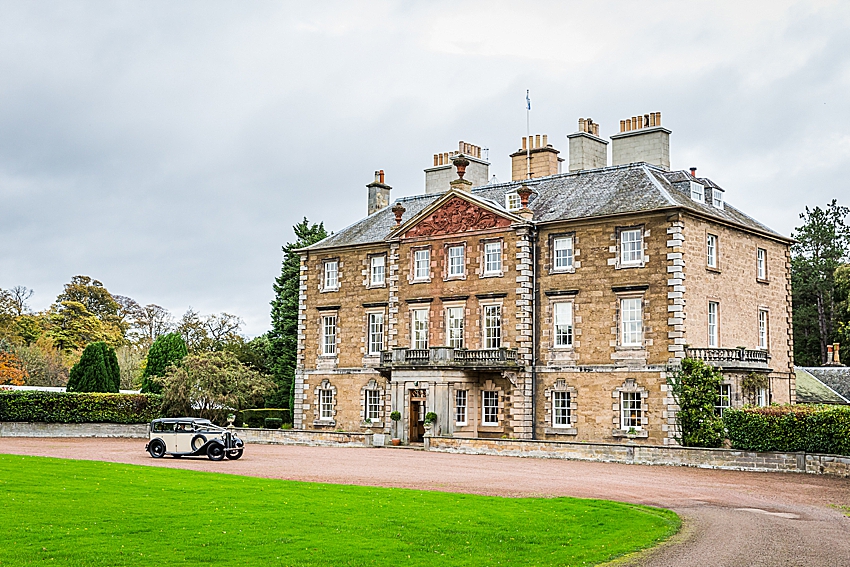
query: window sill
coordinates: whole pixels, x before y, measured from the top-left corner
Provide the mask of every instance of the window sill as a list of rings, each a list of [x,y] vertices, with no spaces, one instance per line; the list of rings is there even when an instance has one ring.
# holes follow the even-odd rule
[[[550,351],[557,352],[571,352],[575,350],[575,349],[574,345],[555,345],[550,348]]]
[[[629,430],[619,429],[612,429],[612,436],[616,438],[628,438],[632,439],[637,438],[648,438],[648,431],[644,429],[637,430],[633,433],[629,433]]]
[[[467,278],[466,274],[461,274],[457,275],[451,275],[447,276],[442,280],[445,281],[465,281]]]
[[[642,268],[646,266],[646,262],[640,262],[638,263],[619,263],[615,266],[615,270],[616,269]]]
[[[570,274],[575,273],[576,269],[574,267],[570,268],[559,268],[551,269],[549,273],[552,274]]]
[[[415,284],[424,283],[429,283],[431,282],[431,278],[421,278],[419,279],[414,279],[410,281],[411,285]]]
[[[505,273],[501,272],[488,272],[490,273],[485,273],[480,276],[480,278],[490,278],[503,277]]]
[[[762,279],[758,278],[756,279],[757,283],[758,283],[766,285],[769,285],[770,281],[769,279]]]
[[[716,273],[721,273],[721,269],[717,267],[707,266],[706,267],[706,271]]]
[[[324,288],[319,292],[321,293],[325,293],[338,292],[340,288],[338,287],[334,287],[336,288]]]
[[[366,286],[368,290],[369,289],[376,289],[387,288],[386,283],[380,283],[382,284],[375,283],[371,283]]]
[[[577,429],[573,427],[548,427],[543,430],[546,435],[560,435],[573,436],[577,435]]]
[[[384,426],[383,422],[379,421],[374,421],[370,423],[365,423],[367,422],[363,421],[360,423],[360,427],[365,429],[368,428],[383,428]]]
[[[454,426],[457,427],[466,427],[469,425],[468,422],[455,422]]]
[[[479,431],[486,432],[503,432],[503,426],[501,426],[497,423],[498,424],[483,424],[478,427]]]
[[[313,422],[313,426],[316,427],[333,427],[337,424],[335,420],[314,420]]]

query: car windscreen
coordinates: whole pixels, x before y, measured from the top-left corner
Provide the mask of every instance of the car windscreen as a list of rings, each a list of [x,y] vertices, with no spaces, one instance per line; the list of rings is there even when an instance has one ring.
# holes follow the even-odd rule
[[[154,422],[153,427],[153,432],[170,432],[174,431],[174,424],[167,422]]]

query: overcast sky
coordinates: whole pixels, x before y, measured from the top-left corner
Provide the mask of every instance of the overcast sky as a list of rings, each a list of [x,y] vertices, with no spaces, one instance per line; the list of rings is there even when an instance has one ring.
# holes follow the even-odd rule
[[[383,168],[395,198],[424,192],[424,173],[434,153],[452,151],[460,139],[489,149],[492,175],[510,180],[510,155],[525,133],[525,90],[532,91],[531,127],[566,155],[566,135],[575,131],[580,115],[600,123],[603,138],[617,132],[620,119],[659,110],[671,135],[672,168],[695,167],[725,188],[727,201],[784,234],[791,233],[804,206],[823,205],[833,197],[850,206],[850,2],[677,2],[452,2],[0,2],[0,289],[22,284],[36,290],[31,307],[46,308],[74,274],[100,278],[111,292],[164,306],[178,317],[190,306],[203,313],[226,311],[243,317],[250,337],[267,331],[273,278],[280,272],[281,246],[293,238],[291,227],[304,216],[336,231],[366,215],[366,184]]]

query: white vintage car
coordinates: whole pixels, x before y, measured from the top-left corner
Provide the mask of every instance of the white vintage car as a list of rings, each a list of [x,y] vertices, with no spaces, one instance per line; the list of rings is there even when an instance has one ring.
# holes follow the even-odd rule
[[[210,460],[219,461],[226,457],[233,460],[239,459],[243,455],[244,443],[227,429],[217,426],[207,419],[186,417],[184,418],[164,418],[153,420],[150,425],[150,440],[145,448],[153,458],[160,458],[167,454],[176,457],[206,455]]]

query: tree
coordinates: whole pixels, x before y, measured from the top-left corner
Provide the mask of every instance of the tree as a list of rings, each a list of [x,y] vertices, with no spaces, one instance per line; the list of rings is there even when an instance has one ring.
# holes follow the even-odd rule
[[[207,418],[220,423],[224,422],[228,413],[249,407],[261,406],[265,395],[274,390],[275,384],[267,377],[239,362],[233,354],[228,352],[205,352],[186,356],[178,365],[169,367],[164,377],[158,380],[162,383],[163,410],[166,415],[177,416],[183,415]]]
[[[7,341],[0,339],[0,385],[5,384],[19,386],[25,385],[28,375],[22,362],[13,351],[13,347]]]
[[[103,341],[115,348],[125,342],[125,334],[130,324],[124,320],[125,314],[122,310],[122,306],[100,282],[87,276],[74,276],[45,315],[47,323],[47,332],[61,350],[81,349],[91,342]],[[126,298],[128,302],[136,303]]]
[[[22,364],[28,375],[27,385],[55,387],[67,385],[69,375],[69,370],[60,350],[56,348],[50,337],[42,336],[33,341],[13,347],[15,355],[21,360]]]
[[[724,429],[722,419],[714,412],[719,400],[719,388],[722,381],[722,376],[719,371],[700,360],[687,358],[682,361],[680,369],[668,380],[674,398],[679,407],[676,417],[679,428],[679,436],[675,438],[682,446],[699,447],[720,447],[724,439]]]
[[[797,242],[792,245],[792,280],[794,343],[794,355],[797,363],[806,366],[817,366],[826,361],[826,346],[836,339],[835,302],[835,272],[843,262],[847,262],[850,251],[850,228],[846,225],[845,220],[850,211],[847,207],[837,205],[836,200],[832,200],[824,210],[817,206],[811,210],[807,207],[800,217],[805,222],[795,230],[793,236]]]
[[[836,310],[836,338],[843,344],[850,348],[850,264],[844,264],[834,271]]]
[[[300,275],[300,256],[299,249],[320,241],[328,236],[322,223],[310,224],[306,217],[293,228],[296,240],[285,245],[282,250],[284,256],[280,275],[275,281],[273,288],[276,296],[271,303],[271,315],[272,329],[268,334],[269,346],[268,353],[269,365],[278,390],[272,401],[273,406],[293,408],[294,378],[297,350],[299,281]]]
[[[155,304],[148,304],[138,310],[133,321],[133,326],[137,332],[141,341],[146,343],[151,344],[160,336],[170,332],[174,328],[173,317],[167,309]]]
[[[170,333],[157,337],[148,352],[144,370],[142,374],[142,382],[141,391],[147,393],[161,393],[161,384],[151,378],[165,376],[168,367],[179,362],[187,355],[187,347],[182,337],[177,333]]]
[[[120,381],[120,370],[114,349],[102,342],[95,342],[86,346],[79,361],[71,368],[67,391],[72,392],[118,392]]]

